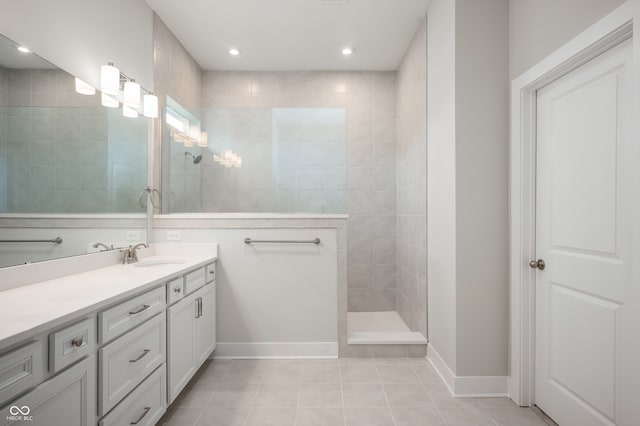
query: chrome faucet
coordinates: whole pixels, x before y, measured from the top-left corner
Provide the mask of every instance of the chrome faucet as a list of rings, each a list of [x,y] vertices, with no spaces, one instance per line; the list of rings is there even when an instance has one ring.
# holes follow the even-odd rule
[[[110,247],[102,243],[98,242],[93,245],[93,248],[104,247],[105,251],[114,250],[113,245]],[[102,251],[104,250],[99,250]]]
[[[144,243],[140,243],[136,245],[122,250],[120,251],[124,253],[123,257],[122,264],[129,264],[138,262],[137,251],[138,248],[142,246],[146,248],[149,246]]]

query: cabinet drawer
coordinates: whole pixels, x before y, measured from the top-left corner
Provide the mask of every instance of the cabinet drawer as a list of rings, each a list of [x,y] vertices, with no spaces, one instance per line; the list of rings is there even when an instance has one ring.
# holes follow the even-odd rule
[[[212,263],[205,266],[206,276],[206,282],[211,282],[215,280],[215,263]]]
[[[173,280],[167,283],[167,294],[168,306],[178,301],[184,297],[184,284],[183,286],[184,280],[182,276]]]
[[[40,341],[35,341],[1,356],[0,357],[0,405],[6,402],[25,390],[36,385],[42,381],[43,377],[43,369],[42,346]]]
[[[165,361],[166,318],[165,313],[163,313],[99,350],[100,401],[99,409],[102,416],[110,410],[154,370]]]
[[[166,399],[165,395],[166,389],[166,377],[164,364],[153,372],[149,377],[118,405],[105,417],[100,422],[100,426],[115,426],[126,425],[153,426],[159,420],[166,410]]]
[[[57,372],[86,356],[94,352],[96,339],[95,334],[95,318],[90,318],[49,335],[49,370],[53,372]]]
[[[189,294],[205,285],[206,282],[205,277],[205,267],[196,270],[185,275],[185,294]]]
[[[165,286],[162,286],[122,303],[102,312],[98,314],[99,328],[99,340],[103,344],[124,333],[154,316],[163,310],[165,306],[166,296]]]

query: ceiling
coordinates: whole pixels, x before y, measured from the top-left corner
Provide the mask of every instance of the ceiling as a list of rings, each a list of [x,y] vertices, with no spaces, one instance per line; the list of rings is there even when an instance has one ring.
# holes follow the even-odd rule
[[[1,35],[0,36],[0,66],[5,68],[18,69],[56,69],[56,67],[33,53],[22,53],[17,50],[17,44]]]
[[[430,0],[179,0],[145,0],[168,26],[204,70],[383,70],[396,70],[420,22],[424,18]],[[355,47],[355,53],[349,57],[341,55],[341,48],[348,45]],[[230,47],[238,47],[242,52],[234,58],[227,52]]]

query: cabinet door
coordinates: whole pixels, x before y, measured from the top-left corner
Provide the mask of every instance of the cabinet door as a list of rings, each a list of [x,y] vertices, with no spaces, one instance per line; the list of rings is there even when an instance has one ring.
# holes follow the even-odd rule
[[[194,357],[194,333],[197,310],[197,303],[195,299],[195,295],[190,295],[169,308],[168,313],[168,356],[167,360],[168,372],[168,388],[169,404],[173,401],[188,382],[195,372]]]
[[[200,303],[198,318],[196,320],[195,334],[196,353],[196,367],[200,367],[213,351],[215,347],[215,283],[207,285],[196,293],[195,292],[196,303]]]
[[[82,426],[95,425],[96,419],[96,357],[92,356],[38,386],[22,397],[15,400],[0,411],[0,420],[2,425],[12,425],[49,426],[57,425],[72,426]]]

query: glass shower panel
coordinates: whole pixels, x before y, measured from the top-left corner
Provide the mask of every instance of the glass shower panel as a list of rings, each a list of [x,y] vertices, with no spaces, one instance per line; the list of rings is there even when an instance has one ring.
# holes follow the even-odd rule
[[[203,149],[202,174],[202,212],[346,213],[346,111],[340,108],[266,108],[262,109],[211,109],[203,111],[203,127],[208,133],[208,147]],[[221,161],[225,155],[240,159],[232,164]]]

